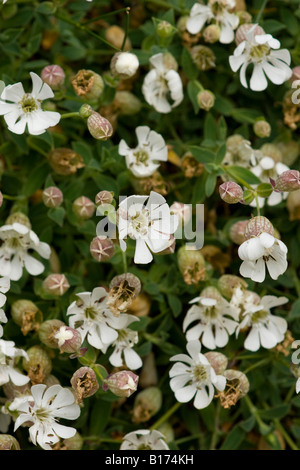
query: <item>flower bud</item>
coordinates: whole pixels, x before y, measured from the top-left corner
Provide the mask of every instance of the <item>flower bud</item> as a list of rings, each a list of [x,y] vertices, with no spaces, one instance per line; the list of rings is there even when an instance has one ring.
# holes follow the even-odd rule
[[[113,278],[110,283],[108,296],[106,301],[108,306],[115,315],[118,315],[122,312],[127,310],[130,306],[134,298],[140,293],[141,289],[141,283],[138,277],[130,273],[126,273],[124,274],[118,275]]]
[[[214,106],[215,100],[215,95],[209,90],[201,90],[197,95],[196,100],[197,98],[197,103],[200,109],[202,109],[206,111],[208,111]]]
[[[201,45],[197,45],[192,47],[190,51],[192,59],[197,68],[202,71],[206,71],[211,69],[215,67],[216,65],[216,59],[215,55],[211,49],[205,46]]]
[[[65,294],[70,287],[70,285],[65,275],[63,274],[58,274],[52,273],[54,274],[50,274],[43,282],[42,285],[43,291],[47,294],[55,296],[61,296]]]
[[[274,234],[274,228],[272,224],[266,217],[262,216],[256,216],[249,220],[248,223],[245,228],[245,234],[244,232],[245,240],[251,239],[249,238],[253,237],[257,237],[262,233],[267,233],[273,236]]]
[[[132,93],[126,90],[118,90],[115,95],[113,102],[113,106],[117,109],[117,112],[121,115],[131,115],[136,114],[141,110],[142,104],[140,99]]]
[[[82,449],[84,442],[84,440],[81,435],[80,435],[77,431],[73,437],[64,439],[59,443],[56,445],[60,445],[59,450],[69,450],[73,451]]]
[[[158,22],[156,26],[156,32],[159,37],[163,38],[167,38],[171,37],[174,33],[175,30],[173,26],[168,21],[162,20]]]
[[[62,68],[58,65],[48,65],[42,69],[41,76],[42,80],[46,83],[54,90],[59,90],[62,86],[64,84],[65,78],[65,74]]]
[[[71,175],[76,173],[78,169],[85,167],[82,157],[77,153],[71,149],[67,148],[56,148],[50,152],[47,156],[49,164],[56,174],[61,175]]]
[[[91,218],[94,214],[95,210],[95,204],[88,198],[84,196],[80,196],[80,197],[76,199],[73,203],[72,208],[75,215],[81,219],[87,219]]]
[[[236,404],[238,400],[245,396],[248,392],[250,387],[248,379],[246,375],[240,371],[231,369],[228,369],[223,372],[223,374],[226,378],[226,386],[223,392],[220,392],[218,395],[220,399],[221,405],[226,409],[228,409],[232,406]]]
[[[117,52],[112,58],[110,64],[110,68],[113,75],[121,79],[129,79],[135,75],[139,67],[139,61],[136,55],[132,53],[128,52]]]
[[[82,343],[82,339],[81,335],[79,331],[68,326],[63,325],[54,333],[53,338],[57,341],[57,345],[61,353],[68,353],[70,354],[78,352]]]
[[[19,443],[13,436],[6,434],[1,434],[0,437],[0,450],[21,450],[20,447]]]
[[[102,387],[104,391],[110,390],[113,394],[119,397],[128,397],[132,395],[137,389],[139,377],[131,371],[124,370],[109,375],[104,379]]]
[[[77,399],[78,403],[81,403],[83,399],[91,396],[95,394],[98,390],[99,386],[95,372],[89,367],[83,366],[76,371],[73,375],[71,379],[71,383],[72,387],[75,392]]]
[[[284,172],[280,174],[280,175],[276,180],[274,189],[277,190],[287,192],[291,192],[300,189],[300,172],[296,170],[288,170]]]
[[[236,13],[239,19],[239,24],[241,25],[251,23],[252,19],[252,15],[246,11],[237,11]]]
[[[57,187],[52,186],[47,188],[43,191],[43,196],[42,194],[43,201],[46,207],[53,208],[57,207],[61,205],[63,201],[63,194],[61,190]]]
[[[232,181],[227,181],[229,182],[225,182],[219,186],[219,191],[221,199],[227,203],[231,204],[235,204],[241,202],[243,199],[243,191],[242,187],[238,184]]]
[[[270,157],[275,162],[281,162],[282,160],[282,154],[278,146],[274,144],[270,143],[266,143],[265,145],[264,143],[260,149],[262,153],[266,156]]]
[[[24,213],[20,212],[15,212],[8,216],[5,222],[5,224],[9,225],[15,223],[19,223],[26,226],[26,227],[30,229],[32,228],[31,225],[29,218]]]
[[[96,236],[92,241],[90,245],[90,252],[93,258],[97,260],[98,262],[107,261],[112,258],[115,252],[115,247],[113,242],[110,238],[103,236]]]
[[[141,388],[146,388],[152,386],[156,386],[158,382],[158,377],[155,359],[154,353],[151,351],[144,359],[142,369],[140,373],[139,380],[139,384]]]
[[[113,132],[113,128],[111,124],[106,118],[102,117],[99,113],[95,112],[94,112],[88,117],[87,122],[87,126],[90,133],[95,139],[105,141],[109,139],[112,136]]]
[[[243,220],[235,223],[230,227],[229,233],[229,237],[231,241],[239,245],[243,243],[245,241],[245,237],[244,235],[246,226],[247,226],[249,220]]]
[[[203,355],[207,358],[214,370],[217,375],[223,375],[224,372],[227,367],[228,363],[228,361],[227,357],[223,354],[218,352],[211,351],[206,353]]]
[[[94,112],[93,108],[88,104],[85,104],[81,106],[79,110],[79,114],[81,118],[86,119]]]
[[[58,348],[58,342],[56,338],[55,337],[56,332],[63,326],[65,326],[64,322],[60,320],[56,319],[50,319],[45,321],[41,324],[39,329],[38,334],[40,341],[48,347],[54,349]]]
[[[244,24],[243,24],[236,30],[235,37],[235,41],[237,45],[246,40],[246,35],[254,26],[254,24],[248,23]],[[265,34],[265,32],[261,26],[257,25],[256,26],[254,30],[254,35],[260,35]]]
[[[288,166],[288,167],[292,166],[294,162],[298,159],[300,151],[300,147],[299,142],[298,142],[294,140],[290,140],[286,142],[278,142],[277,146],[281,153],[282,157],[282,162]]]
[[[254,123],[253,128],[254,132],[256,136],[262,138],[269,137],[271,133],[271,128],[270,124],[266,121],[264,120],[259,120]]]
[[[119,49],[122,47],[125,35],[125,31],[120,27],[116,25],[111,25],[106,29],[105,34],[105,39],[114,46]],[[127,37],[125,41],[124,48],[123,50],[127,51],[132,48],[131,45],[130,39]]]
[[[190,250],[185,245],[180,247],[177,253],[178,266],[180,271],[183,276],[185,283],[189,285],[193,284],[197,284],[201,281],[205,279],[206,275],[205,261],[202,255],[199,250]]]
[[[14,322],[21,327],[21,331],[25,337],[30,331],[37,331],[40,325],[43,320],[43,315],[41,311],[32,301],[25,299],[19,299],[12,304],[11,309],[11,314]]]
[[[146,294],[142,292],[137,297],[133,299],[132,303],[130,305],[128,312],[130,314],[132,314],[138,317],[148,316],[150,312],[151,307],[151,303],[149,298]]]
[[[164,422],[157,428],[157,432],[158,431],[162,434],[164,439],[166,442],[167,443],[173,442],[175,439],[175,433],[173,429],[173,428],[169,422]]]
[[[97,206],[102,205],[112,204],[114,201],[114,193],[110,191],[105,190],[98,192],[95,198],[95,202]]]
[[[211,24],[204,29],[203,34],[204,41],[207,43],[211,43],[211,44],[216,42],[219,40],[221,31],[219,26],[216,24]]]
[[[43,383],[45,379],[50,373],[52,369],[52,362],[50,357],[46,350],[42,347],[37,345],[33,346],[27,350],[28,359],[23,357],[23,368],[27,372],[32,384],[36,384]]]
[[[287,207],[289,214],[289,220],[293,221],[295,220],[299,220],[300,218],[300,195],[299,191],[296,191],[289,193],[286,202]]]
[[[157,387],[148,387],[137,394],[134,402],[132,422],[139,423],[148,421],[152,417],[161,409],[162,403],[162,394],[161,390]]]
[[[91,70],[82,69],[78,71],[78,72],[72,80],[71,82],[75,92],[77,95],[87,100],[97,100],[102,95],[104,88],[104,83],[102,77],[98,74]]]
[[[228,274],[224,274],[219,278],[218,283],[218,288],[223,296],[228,299],[232,299],[231,298],[236,288],[239,287],[246,289],[248,285],[244,279],[239,277],[235,275]]]

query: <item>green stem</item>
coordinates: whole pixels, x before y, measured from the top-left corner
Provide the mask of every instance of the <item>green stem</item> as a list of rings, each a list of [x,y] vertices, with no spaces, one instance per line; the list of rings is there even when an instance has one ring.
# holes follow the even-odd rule
[[[292,439],[281,424],[278,419],[274,419],[274,423],[275,425],[277,430],[281,433],[285,440],[292,450],[299,450],[299,449]]]
[[[12,196],[4,194],[2,194],[3,198],[3,199],[12,200],[25,200],[26,198],[27,197],[21,196]]]
[[[131,7],[127,7],[120,9],[110,12],[107,13],[90,19],[82,23],[84,25],[90,24],[99,20],[99,19],[103,19],[117,14],[121,13],[125,11],[125,12],[131,9],[129,8]]]
[[[256,191],[254,192],[256,204],[257,214],[257,216],[260,216],[260,210],[258,196]]]
[[[251,366],[248,367],[244,372],[244,374],[247,374],[249,371],[261,366],[261,365],[265,365],[271,361],[269,360],[271,359],[268,358],[264,359],[260,361],[259,361]]]
[[[298,297],[300,297],[300,283],[297,273],[296,269],[293,267],[292,266],[291,270],[295,287]]]
[[[267,3],[268,0],[264,0],[256,17],[254,23],[257,23],[258,24],[260,20]]]
[[[246,187],[246,188],[251,190],[252,192],[253,190],[253,189],[250,184],[249,184],[241,178],[236,176],[237,175],[232,175],[230,171],[226,166],[227,165],[222,165],[222,168],[224,172],[228,174],[228,176],[232,177],[242,185]]]
[[[125,46],[128,34],[129,26],[130,14],[130,9],[128,6],[128,9],[126,11],[125,28],[125,32],[122,44],[121,46],[121,50],[123,51]]]
[[[215,414],[215,422],[214,429],[211,440],[210,450],[215,450],[217,442],[217,440],[219,432],[219,422],[221,407],[221,403],[222,402],[218,401]]]
[[[183,10],[179,8],[172,5],[166,1],[160,0],[145,0],[145,3],[151,3],[155,5],[159,6],[163,8],[169,9],[171,8],[175,11],[179,13],[183,13]]]
[[[153,430],[159,428],[166,420],[170,418],[170,416],[176,412],[178,408],[183,404],[179,402],[178,402],[171,408],[160,418],[150,427],[150,430]]]
[[[63,119],[73,117],[80,117],[80,116],[79,112],[69,112],[71,113],[66,113],[61,115],[61,119]]]
[[[122,251],[122,255],[123,267],[124,273],[127,273],[127,262],[126,251]]]

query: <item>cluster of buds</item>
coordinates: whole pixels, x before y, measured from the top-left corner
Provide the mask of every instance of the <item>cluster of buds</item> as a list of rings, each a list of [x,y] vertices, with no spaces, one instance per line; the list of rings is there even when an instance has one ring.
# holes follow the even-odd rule
[[[58,207],[62,204],[63,200],[63,193],[58,187],[52,186],[46,188],[43,192],[42,197],[44,205],[49,208],[53,208]]]
[[[241,202],[243,202],[243,191],[242,187],[238,184],[232,181],[228,181],[223,183],[219,186],[219,192],[221,199],[227,203],[231,204],[235,204]]]
[[[108,296],[107,297],[107,304],[114,315],[118,315],[122,312],[127,311],[130,306],[135,298],[137,297],[141,290],[141,283],[139,279],[134,275],[130,273],[126,273],[124,274],[118,275],[113,278],[110,283]]]
[[[57,90],[61,89],[64,84],[65,80],[65,74],[63,69],[58,65],[49,65],[45,67],[44,67],[41,72],[41,76],[42,80],[50,86],[54,91]]]
[[[103,380],[102,390],[105,391],[109,390],[115,395],[119,397],[130,397],[137,389],[139,377],[131,371],[125,370],[110,374]]]

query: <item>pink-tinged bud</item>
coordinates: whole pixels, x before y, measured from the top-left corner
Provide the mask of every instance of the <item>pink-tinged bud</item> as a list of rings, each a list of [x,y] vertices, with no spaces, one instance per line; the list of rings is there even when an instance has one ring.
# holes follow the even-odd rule
[[[180,224],[185,223],[186,223],[190,220],[191,216],[191,209],[189,205],[179,202],[174,202],[170,207],[170,212],[173,214],[177,215]]]
[[[131,371],[123,371],[117,372],[108,376],[104,381],[102,387],[104,391],[110,390],[113,394],[119,397],[128,397],[132,395],[137,389],[139,377]]]
[[[79,351],[80,347],[82,343],[82,339],[81,335],[79,331],[68,326],[63,325],[58,329],[54,335],[55,340],[56,338],[58,348],[59,348],[61,353],[65,352],[71,354]]]
[[[110,191],[105,190],[98,192],[95,198],[95,202],[97,206],[101,205],[112,204],[114,200],[114,193]]]
[[[254,26],[254,24],[248,23],[241,25],[237,30],[235,34],[235,41],[237,45],[246,40],[246,35]],[[265,34],[265,32],[261,26],[257,25],[256,26],[254,30],[254,35],[260,35]]]
[[[65,294],[70,287],[70,285],[65,275],[63,274],[50,274],[43,282],[42,286],[45,293],[56,296],[61,296]]]
[[[21,450],[19,443],[13,436],[6,434],[1,434],[0,437],[0,450]]]
[[[214,106],[215,102],[215,95],[209,90],[201,90],[197,95],[197,103],[200,109],[202,109],[206,111],[208,111]]]
[[[87,219],[91,218],[94,214],[95,210],[95,204],[88,198],[84,196],[81,196],[74,201],[72,206],[73,210],[73,211],[79,218],[83,219]]]
[[[229,232],[229,236],[230,240],[238,245],[242,244],[245,240],[244,232],[249,220],[243,220],[235,223],[231,226]]]
[[[61,205],[63,201],[63,194],[61,190],[57,187],[52,186],[47,188],[43,191],[42,198],[44,203],[46,207],[53,208],[57,207]]]
[[[64,83],[65,79],[65,74],[63,70],[60,66],[56,65],[47,65],[49,66],[44,67],[41,73],[41,77],[43,81],[49,85],[53,90],[57,90],[61,88]]]
[[[229,182],[225,182],[219,186],[219,191],[221,199],[227,203],[232,204],[234,204],[242,201],[243,199],[243,190],[240,185],[232,181],[227,181]]]
[[[274,228],[272,224],[266,217],[260,216],[256,216],[249,220],[248,223],[245,228],[245,234],[244,232],[245,240],[251,239],[249,238],[253,237],[257,237],[263,233],[267,233],[273,236],[274,236]]]
[[[98,236],[93,239],[90,245],[90,252],[93,258],[97,260],[99,262],[106,261],[110,259],[111,259],[115,252],[115,248],[114,244],[110,238],[103,236]]]
[[[2,206],[3,202],[3,196],[1,190],[0,192],[0,208]]]
[[[296,80],[300,80],[300,66],[297,66],[292,69],[292,75],[290,79],[290,81],[291,83]]]
[[[159,256],[159,255],[163,255],[174,254],[176,247],[176,241],[175,237],[171,234],[169,236],[169,242],[167,247],[162,251],[156,254]]]
[[[218,352],[210,351],[204,354],[206,358],[207,358],[214,370],[217,375],[223,375],[224,372],[227,367],[228,363],[228,361],[227,357],[223,354]]]
[[[95,372],[90,367],[83,366],[76,371],[73,375],[70,382],[71,382],[72,387],[76,394],[77,399],[79,403],[85,398],[89,397],[95,394],[99,390],[99,386]]]
[[[103,141],[107,140],[112,136],[113,132],[113,128],[111,124],[106,118],[102,117],[99,113],[95,112],[94,112],[88,117],[87,122],[87,126],[91,135],[96,139],[99,140],[103,140]]]
[[[296,170],[288,170],[279,175],[281,176],[279,176],[276,181],[274,189],[280,191],[287,192],[291,192],[300,189],[300,172]]]

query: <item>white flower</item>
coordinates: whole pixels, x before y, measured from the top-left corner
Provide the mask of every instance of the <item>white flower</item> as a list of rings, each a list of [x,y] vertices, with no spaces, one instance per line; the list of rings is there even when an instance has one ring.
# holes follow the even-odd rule
[[[129,237],[136,240],[136,245],[134,259],[134,263],[146,264],[151,262],[153,258],[151,252],[158,253],[166,249],[169,245],[170,234],[174,233],[178,224],[178,219],[176,215],[171,215],[169,207],[164,197],[153,191],[147,196],[134,195],[126,198],[120,203],[118,211],[118,226],[120,246],[124,252],[126,249],[126,243],[123,238]]]
[[[220,391],[224,390],[226,383],[226,378],[220,375],[216,375],[215,371],[206,357],[201,352],[201,345],[199,340],[187,342],[187,349],[189,356],[185,354],[178,354],[170,358],[171,361],[181,361],[175,363],[170,370],[169,374],[171,378],[170,382],[170,386],[173,391],[178,402],[184,403],[188,402],[194,398],[193,405],[198,409],[206,408],[211,402],[214,396],[215,388]]]
[[[255,166],[250,170],[264,183],[269,183],[271,178],[274,180],[276,180],[278,176],[284,172],[289,170],[289,167],[284,164],[280,162],[275,162],[273,158],[266,156],[262,155],[262,158],[258,160]],[[258,197],[259,207],[263,207],[266,201],[269,206],[273,206],[278,204],[288,197],[288,192],[281,192],[273,191],[269,197],[267,198]],[[256,201],[255,200],[249,205],[256,208]]]
[[[292,74],[290,67],[291,57],[288,49],[280,49],[280,42],[273,38],[271,34],[265,34],[255,35],[254,32],[257,25],[254,25],[246,34],[246,39],[240,43],[229,58],[229,62],[231,67],[234,72],[241,68],[240,73],[241,84],[246,88],[248,88],[246,77],[246,70],[249,65],[253,63],[254,67],[250,81],[250,88],[255,91],[262,91],[266,89],[268,85],[267,76],[272,83],[280,85],[290,78]]]
[[[80,407],[75,402],[75,397],[72,391],[57,384],[47,388],[46,384],[40,384],[31,386],[32,401],[30,397],[17,408],[20,413],[15,423],[14,431],[16,431],[20,425],[30,422],[32,423],[29,429],[30,438],[34,445],[38,445],[45,450],[51,450],[51,446],[59,442],[59,438],[67,439],[73,437],[76,432],[75,428],[62,425],[56,421],[60,418],[74,420],[78,418],[80,414]]]
[[[6,276],[15,281],[21,278],[24,265],[29,274],[33,275],[33,276],[41,274],[45,268],[42,263],[28,253],[29,250],[34,250],[43,258],[49,259],[50,255],[50,248],[48,244],[40,241],[36,234],[26,226],[15,221],[13,224],[5,225],[0,228],[0,239],[2,243],[0,250],[0,275]]]
[[[1,278],[0,279],[0,323],[6,323],[7,319],[6,315],[4,311],[1,307],[3,307],[6,302],[7,298],[4,294],[10,289],[10,279],[7,277],[3,277]],[[1,324],[0,327],[0,338],[3,334],[3,328]]]
[[[300,391],[300,378],[298,378],[296,382],[296,393],[298,394]]]
[[[164,64],[164,57],[163,53],[158,53],[150,58],[150,62],[153,67],[146,75],[142,87],[142,91],[146,101],[155,108],[155,110],[161,113],[167,113],[171,112],[173,108],[179,105],[182,101],[184,96],[183,93],[183,85],[179,74],[175,70],[167,68]]]
[[[228,11],[235,7],[235,0],[210,0],[207,5],[196,3],[193,6],[186,24],[187,31],[192,34],[198,34],[207,22],[210,23],[213,19],[220,29],[220,35],[219,42],[226,44],[231,43],[234,39],[234,31],[239,24],[239,19],[237,15]]]
[[[24,375],[18,370],[15,367],[15,358],[20,357],[24,357],[28,359],[27,353],[23,350],[15,347],[15,343],[12,341],[7,341],[0,338],[0,386],[9,382],[10,380],[14,385],[20,386],[24,385],[30,381],[29,377]]]
[[[108,293],[103,287],[97,287],[91,292],[85,292],[76,294],[79,300],[73,302],[68,308],[67,315],[70,316],[69,325],[80,332],[83,341],[87,339],[88,343],[94,347],[100,350],[112,344],[118,337],[118,333],[116,329],[124,328],[128,319],[122,314],[117,317],[113,315],[107,304],[107,299]]]
[[[31,93],[25,93],[23,86],[20,82],[15,84],[6,86],[1,94],[0,107],[0,115],[3,115],[9,130],[14,133],[22,135],[25,131],[26,125],[30,134],[37,135],[44,133],[47,128],[57,125],[61,117],[60,113],[51,111],[44,111],[41,107],[41,101],[54,97],[54,93],[48,84],[44,83],[40,77],[33,72],[30,72],[33,86]]]
[[[242,312],[257,305],[260,301],[260,298],[258,294],[254,292],[241,288],[242,287],[238,285],[234,290],[232,296],[230,300],[230,305],[235,308]]]
[[[121,140],[119,144],[119,154],[126,157],[126,165],[136,177],[147,177],[152,175],[160,166],[159,161],[167,161],[168,157],[168,149],[162,136],[156,132],[152,130],[147,126],[140,126],[136,128],[136,133],[138,144],[134,149],[130,149],[124,140]]]
[[[114,349],[113,353],[109,356],[109,362],[115,367],[121,367],[125,364],[130,370],[136,370],[142,366],[142,361],[140,357],[133,349],[134,345],[138,343],[138,333],[128,327],[132,322],[139,321],[139,319],[132,315],[122,314],[126,316],[127,320],[125,324],[122,329],[118,329],[118,336],[116,340],[111,345]],[[102,353],[106,353],[107,347],[102,349]]]
[[[241,330],[248,327],[250,330],[244,343],[244,347],[248,350],[253,351],[257,351],[261,346],[267,349],[273,348],[284,339],[284,335],[287,329],[287,322],[284,318],[272,315],[270,309],[277,306],[285,304],[289,300],[285,297],[278,297],[268,295],[261,298],[260,303],[246,309],[242,315],[243,318],[236,332],[237,337]]]
[[[271,278],[275,280],[286,271],[288,265],[286,260],[287,248],[285,244],[268,233],[263,232],[259,236],[251,238],[242,243],[238,250],[238,255],[243,261],[240,267],[240,273],[243,277],[250,278],[256,282],[263,282],[265,278],[265,266],[267,266]]]
[[[164,439],[164,435],[155,429],[151,431],[146,429],[142,429],[140,430],[134,431],[127,434],[123,437],[123,441],[121,445],[120,450],[168,450],[169,448]]]
[[[234,307],[225,299],[221,295],[215,294],[211,294],[203,292],[201,296],[196,298],[188,303],[197,303],[197,305],[193,305],[188,311],[184,319],[183,326],[183,330],[186,334],[187,341],[191,341],[200,339],[202,344],[209,349],[223,348],[228,343],[229,335],[233,334],[238,325],[237,321],[238,319],[239,309]],[[196,324],[190,328],[186,333],[187,329],[192,323]]]
[[[137,71],[139,66],[139,62],[137,57],[135,54],[128,52],[121,52],[116,54],[116,59],[114,63],[114,68],[115,72],[119,75],[124,75],[128,78],[134,76]]]

